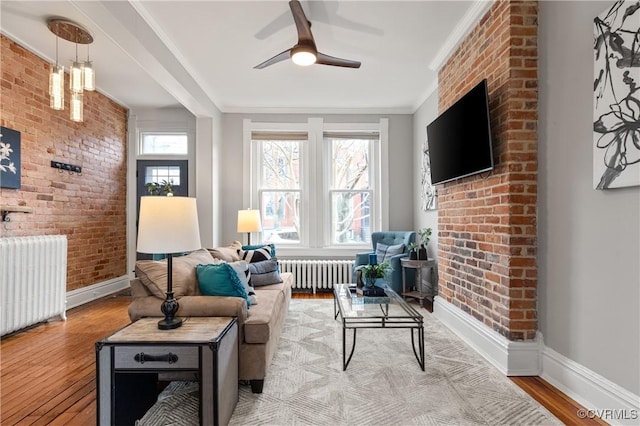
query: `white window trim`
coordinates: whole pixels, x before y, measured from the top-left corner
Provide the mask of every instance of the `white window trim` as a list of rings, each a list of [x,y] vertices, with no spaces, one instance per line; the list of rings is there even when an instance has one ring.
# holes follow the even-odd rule
[[[301,186],[304,193],[310,191],[311,184],[305,176],[318,176],[317,167],[323,167],[322,176],[328,176],[328,161],[317,162],[311,161],[311,158],[324,158],[329,153],[322,142],[325,132],[349,131],[360,132],[366,131],[379,132],[381,142],[374,147],[375,162],[379,157],[380,171],[373,182],[375,196],[381,198],[380,211],[374,218],[376,229],[387,230],[389,226],[389,205],[388,118],[381,118],[378,122],[364,123],[328,123],[322,118],[308,118],[307,123],[276,123],[258,122],[247,119],[243,119],[243,187],[242,208],[257,208],[259,203],[254,197],[252,185],[254,169],[258,156],[251,148],[251,136],[253,132],[265,131],[272,132],[302,131],[308,134],[310,148],[304,147],[303,149],[315,149],[314,154],[302,156],[303,167],[310,172],[301,178]],[[282,245],[278,246],[278,253],[287,256],[317,256],[322,257],[351,256],[355,253],[371,249],[371,244],[353,245],[329,245],[321,247],[311,247],[310,241],[330,242],[330,218],[325,213],[325,209],[317,205],[319,201],[317,197],[302,197],[303,207],[300,219],[304,229],[309,229],[308,240],[301,239],[300,244],[293,247]],[[310,219],[308,213],[312,211],[317,212],[319,221],[324,225],[321,229],[309,227]],[[323,196],[328,197],[328,180],[323,180]],[[322,201],[327,205],[328,201],[325,197]]]

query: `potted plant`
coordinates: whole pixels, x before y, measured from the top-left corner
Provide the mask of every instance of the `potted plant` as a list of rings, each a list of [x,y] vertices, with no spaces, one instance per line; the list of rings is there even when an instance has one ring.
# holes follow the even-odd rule
[[[383,262],[378,264],[372,264],[366,265],[362,267],[362,274],[364,278],[365,286],[373,287],[377,279],[384,278],[391,269],[391,266],[389,262]]]
[[[172,196],[173,194],[172,181],[167,182],[165,179],[161,183],[151,182],[145,185],[150,196],[151,195],[163,195]]]
[[[417,243],[413,242],[412,242],[408,245],[409,255],[409,259],[412,260],[417,260],[418,249],[419,247]]]
[[[423,228],[418,231],[419,238],[423,241],[418,252],[418,260],[428,260],[426,245],[427,246],[430,240],[432,233],[432,228],[428,227],[427,228]]]

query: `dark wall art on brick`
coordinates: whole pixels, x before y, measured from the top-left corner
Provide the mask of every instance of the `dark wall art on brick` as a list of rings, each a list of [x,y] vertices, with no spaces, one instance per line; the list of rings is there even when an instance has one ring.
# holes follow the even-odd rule
[[[16,189],[20,189],[21,177],[21,163],[20,132],[4,127],[0,127],[0,187]]]

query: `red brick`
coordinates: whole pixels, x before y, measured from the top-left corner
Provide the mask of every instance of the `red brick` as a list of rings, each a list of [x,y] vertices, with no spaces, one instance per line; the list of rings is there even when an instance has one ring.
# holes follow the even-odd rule
[[[537,160],[537,3],[533,1],[504,1],[495,3],[462,43],[439,72],[439,107],[441,112],[458,99],[483,77],[488,80],[491,124],[494,141],[494,153],[498,161],[490,177],[474,176],[446,184],[440,190],[438,217],[441,227],[452,234],[441,235],[439,246],[440,288],[446,288],[446,299],[509,339],[534,339],[537,326],[536,303],[537,272],[536,268]]]
[[[64,112],[49,109],[48,88],[49,64],[3,35],[0,38],[2,73],[0,114],[2,125],[21,132],[22,166],[22,184],[20,190],[0,188],[0,196],[5,204],[32,206],[34,213],[27,215],[13,215],[11,224],[0,229],[2,236],[14,236],[64,234],[68,236],[68,257],[67,290],[72,290],[126,275],[126,184],[127,110],[97,92],[84,95],[84,123],[74,123],[69,120],[69,100],[67,96]],[[82,176],[61,173],[49,166],[51,160],[80,165],[84,168]],[[81,206],[72,209],[68,206]]]

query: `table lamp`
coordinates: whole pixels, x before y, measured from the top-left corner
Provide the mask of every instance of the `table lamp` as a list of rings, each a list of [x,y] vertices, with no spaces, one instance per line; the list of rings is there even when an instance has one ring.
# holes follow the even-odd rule
[[[172,260],[173,254],[196,250],[201,248],[196,202],[195,198],[167,196],[141,196],[138,229],[137,252],[151,254],[167,254],[167,285],[166,298],[160,307],[165,318],[157,323],[160,330],[167,330],[177,328],[182,325],[182,319],[175,317],[179,307],[178,301],[174,297],[172,286]]]
[[[248,244],[251,245],[250,238],[252,232],[259,232],[263,229],[261,227],[260,210],[255,210],[248,209],[244,210],[239,210],[237,220],[237,232],[242,233],[246,232],[248,235]]]

